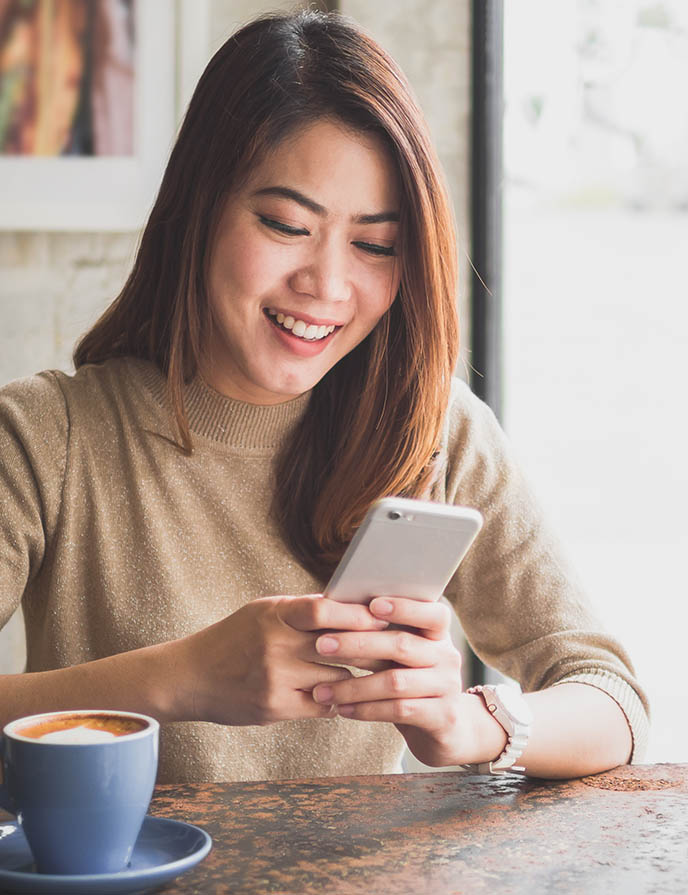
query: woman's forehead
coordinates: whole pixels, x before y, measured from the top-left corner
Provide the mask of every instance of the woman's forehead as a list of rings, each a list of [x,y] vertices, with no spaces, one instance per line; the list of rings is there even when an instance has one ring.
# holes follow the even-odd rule
[[[401,199],[400,180],[395,160],[384,140],[375,133],[355,129],[335,119],[327,118],[312,123],[291,133],[263,157],[251,171],[242,191],[248,193],[267,191],[274,187],[294,190],[328,212],[345,212],[350,216],[368,216],[399,213]]]

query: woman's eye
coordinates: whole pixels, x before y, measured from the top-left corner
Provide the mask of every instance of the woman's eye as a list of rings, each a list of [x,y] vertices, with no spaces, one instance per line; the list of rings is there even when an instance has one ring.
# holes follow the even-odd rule
[[[361,242],[355,242],[354,245],[366,252],[373,255],[391,257],[396,255],[394,246],[387,246],[373,243]]]
[[[259,221],[267,227],[278,232],[290,235],[299,235],[307,236],[311,234],[306,229],[293,227],[276,220],[259,215]]]

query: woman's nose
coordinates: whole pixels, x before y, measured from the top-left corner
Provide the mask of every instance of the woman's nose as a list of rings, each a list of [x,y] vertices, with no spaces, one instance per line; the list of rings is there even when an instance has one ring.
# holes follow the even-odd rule
[[[291,287],[297,292],[309,295],[321,301],[338,302],[350,300],[352,287],[349,267],[344,252],[333,246],[321,246],[304,264],[295,271],[291,278]]]

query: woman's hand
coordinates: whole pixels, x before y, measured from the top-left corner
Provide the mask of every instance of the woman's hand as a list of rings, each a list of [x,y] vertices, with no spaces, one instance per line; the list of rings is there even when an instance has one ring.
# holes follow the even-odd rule
[[[372,616],[404,627],[390,630],[325,633],[318,637],[315,644],[319,656],[357,667],[379,667],[383,669],[363,677],[349,678],[318,685],[313,692],[314,701],[324,706],[336,705],[339,715],[360,720],[393,722],[403,735],[411,751],[420,761],[432,766],[448,766],[472,759],[461,757],[475,753],[474,711],[465,712],[466,696],[462,696],[461,657],[450,638],[450,608],[443,603],[430,603],[396,597],[373,599],[369,607]],[[469,696],[469,705],[477,699]]]
[[[339,603],[314,595],[300,597],[278,596],[254,600],[223,620],[175,643],[176,657],[174,677],[180,703],[178,714],[184,719],[202,720],[235,725],[261,725],[291,719],[326,717],[334,713],[331,707],[313,701],[312,690],[319,683],[333,684],[351,678],[351,671],[328,664],[314,646],[319,633],[331,629],[374,632],[387,627],[387,622],[375,618],[365,606]]]

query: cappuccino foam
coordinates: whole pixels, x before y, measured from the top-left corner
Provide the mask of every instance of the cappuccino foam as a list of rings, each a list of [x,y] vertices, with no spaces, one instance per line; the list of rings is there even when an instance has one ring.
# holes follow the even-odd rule
[[[75,713],[44,717],[18,729],[17,734],[43,742],[81,744],[101,742],[139,732],[145,729],[147,725],[139,719],[115,714]]]
[[[83,726],[79,726],[48,732],[38,737],[39,742],[74,744],[80,744],[95,743],[115,739],[117,735],[109,731]]]

